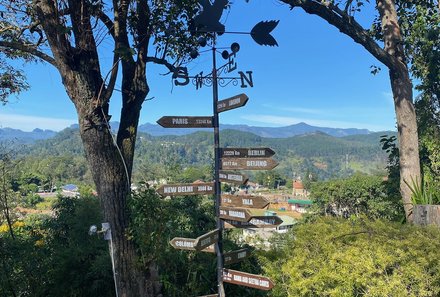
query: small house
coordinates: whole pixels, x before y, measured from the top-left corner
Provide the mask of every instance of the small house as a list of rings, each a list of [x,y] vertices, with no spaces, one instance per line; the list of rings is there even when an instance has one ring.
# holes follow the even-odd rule
[[[307,199],[288,199],[288,202],[290,210],[295,211],[301,213],[306,213],[312,204],[312,201]]]

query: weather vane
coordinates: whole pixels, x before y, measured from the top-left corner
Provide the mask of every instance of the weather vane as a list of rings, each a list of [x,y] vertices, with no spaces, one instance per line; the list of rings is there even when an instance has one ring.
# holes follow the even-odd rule
[[[200,0],[199,5],[202,10],[191,22],[190,29],[193,35],[200,35],[198,42],[199,46],[204,47],[207,45],[207,40],[206,35],[212,37],[213,56],[217,50],[215,47],[216,39],[216,35],[231,34],[249,34],[258,45],[279,46],[274,37],[270,33],[278,26],[279,21],[262,21],[256,24],[250,32],[242,32],[226,31],[224,26],[220,21],[223,11],[227,8],[228,0],[217,0],[212,3],[208,0]],[[253,87],[253,82],[252,71],[238,71],[238,77],[221,77],[222,72],[226,74],[232,72],[237,69],[236,54],[240,49],[240,46],[236,41],[230,45],[230,52],[224,49],[221,53],[222,58],[228,61],[218,68],[213,69],[213,72],[204,76],[203,71],[194,76],[189,75],[187,67],[182,66],[176,67],[172,77],[175,86],[183,86],[188,85],[191,80],[198,90],[204,85],[209,87],[213,85],[213,73],[216,70],[217,82],[219,86],[223,87],[231,83],[236,86],[240,80],[240,88]],[[196,59],[199,55],[199,51],[195,48],[190,51],[191,59]]]

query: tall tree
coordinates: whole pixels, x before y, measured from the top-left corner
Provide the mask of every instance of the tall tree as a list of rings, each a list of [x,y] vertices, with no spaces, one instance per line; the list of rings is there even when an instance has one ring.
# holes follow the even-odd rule
[[[142,105],[149,91],[147,80],[147,63],[156,63],[164,65],[171,71],[186,59],[186,54],[194,43],[187,26],[195,11],[196,1],[152,0],[114,0],[110,1],[96,0],[0,0],[0,59],[3,64],[12,58],[23,58],[27,60],[39,60],[50,64],[58,70],[67,93],[77,110],[80,133],[86,155],[104,212],[105,219],[111,225],[117,289],[120,296],[160,296],[160,288],[154,263],[145,268],[138,265],[135,245],[125,236],[129,219],[126,210],[126,202],[129,195],[138,122]],[[121,65],[122,104],[119,130],[114,140],[108,125],[110,100],[117,78],[119,65]],[[5,72],[0,72],[1,86],[4,91],[0,100],[7,102],[7,95],[19,92],[26,85],[21,71],[16,70],[19,75],[13,77]],[[99,55],[105,50],[99,47],[108,35],[113,42],[113,63],[106,72]],[[152,48],[155,54],[148,55]]]
[[[354,14],[360,11],[362,6],[371,1],[367,0],[350,0],[344,1],[322,0],[280,0],[292,8],[300,7],[306,12],[313,15],[317,15],[361,45],[377,59],[388,68],[393,96],[398,129],[398,137],[400,148],[400,188],[406,216],[408,221],[412,221],[411,191],[405,182],[421,181],[416,115],[413,103],[413,87],[408,66],[407,56],[404,49],[404,37],[402,33],[400,15],[408,11],[404,1],[394,0],[376,0],[375,5],[378,14],[371,30],[363,28],[355,19]],[[433,1],[425,0],[423,5]]]

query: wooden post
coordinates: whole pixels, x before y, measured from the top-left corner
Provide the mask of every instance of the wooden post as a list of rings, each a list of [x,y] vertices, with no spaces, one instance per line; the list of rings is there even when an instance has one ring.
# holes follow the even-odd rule
[[[423,226],[430,225],[435,225],[439,227],[440,227],[440,205],[414,205],[413,212],[414,224]]]

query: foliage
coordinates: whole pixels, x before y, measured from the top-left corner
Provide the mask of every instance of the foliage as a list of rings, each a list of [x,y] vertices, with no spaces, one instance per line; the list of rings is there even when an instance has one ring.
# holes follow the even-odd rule
[[[301,224],[293,230],[293,236],[287,239],[285,245],[276,251],[277,257],[273,259],[274,251],[262,256],[263,267],[267,276],[271,277],[276,284],[269,296],[291,296],[329,296],[341,297],[358,296],[371,297],[376,296],[403,297],[438,296],[440,292],[440,232],[438,228],[424,228],[378,220],[372,221],[365,219],[348,220],[327,217],[320,218],[313,222]]]
[[[406,180],[405,182],[411,190],[412,194],[412,202],[414,205],[418,204],[423,205],[427,205],[438,204],[440,201],[439,197],[437,195],[435,188],[431,187],[427,181],[420,183],[412,179],[410,184]]]
[[[175,249],[168,243],[172,238],[177,237],[195,238],[203,234],[215,229],[214,209],[212,200],[198,196],[176,197],[169,199],[161,199],[154,190],[150,189],[133,195],[129,203],[132,219],[129,234],[130,239],[135,241],[140,252],[142,265],[148,265],[154,261],[158,265],[165,296],[191,296],[204,295],[216,292],[216,259],[214,254],[203,252],[195,252]],[[227,295],[236,296],[264,296],[262,292],[237,286],[226,286]],[[260,273],[259,266],[255,264],[255,257],[238,264],[234,264],[233,268],[253,273]],[[226,235],[224,246],[225,250],[235,250],[240,248],[237,244]]]
[[[114,289],[111,268],[111,263],[106,243],[104,240],[89,236],[87,232],[90,225],[95,224],[101,220],[98,200],[94,197],[70,198],[60,197],[54,209],[55,217],[37,215],[29,216],[21,221],[16,221],[13,225],[15,237],[10,237],[7,228],[0,227],[0,253],[2,261],[0,268],[0,296],[48,296],[52,297],[61,296],[77,297],[82,296],[114,296]]]
[[[383,218],[393,220],[399,220],[403,215],[403,211],[399,195],[395,192],[390,192],[388,186],[388,182],[383,180],[383,178],[378,176],[355,175],[351,177],[343,180],[332,180],[324,182],[316,182],[311,184],[311,198],[314,204],[313,208],[318,215],[329,215],[347,218],[353,216],[358,217],[364,215],[371,218]]]

